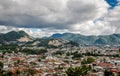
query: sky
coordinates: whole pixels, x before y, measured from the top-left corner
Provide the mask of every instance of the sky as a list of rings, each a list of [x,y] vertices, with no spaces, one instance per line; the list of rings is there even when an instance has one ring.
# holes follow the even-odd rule
[[[116,33],[116,34],[120,34],[120,0],[0,0],[0,33],[5,33],[13,30],[16,31],[23,30],[33,37],[40,37],[49,36],[55,33],[63,33],[67,32],[85,35],[106,35]]]

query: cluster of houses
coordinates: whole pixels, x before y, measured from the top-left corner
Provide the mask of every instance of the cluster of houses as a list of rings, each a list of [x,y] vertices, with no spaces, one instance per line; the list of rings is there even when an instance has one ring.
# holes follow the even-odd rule
[[[67,68],[69,68],[71,66],[75,67],[76,66],[81,66],[82,64],[81,65],[82,60],[86,59],[90,57],[94,58],[95,60],[95,61],[89,64],[86,65],[90,65],[92,67],[92,71],[89,72],[89,76],[103,76],[105,75],[105,71],[109,71],[110,72],[116,76],[119,74],[120,70],[120,58],[118,57],[114,57],[110,56],[112,57],[104,56],[83,56],[83,57],[76,60],[71,58],[71,56],[67,56],[66,54],[64,55],[58,56],[60,57],[52,55],[52,53],[55,51],[49,51],[48,53],[39,55],[35,55],[25,54],[20,52],[16,53],[12,52],[14,53],[6,53],[5,52],[4,57],[2,51],[0,54],[1,58],[0,56],[0,61],[4,63],[3,70],[7,71],[11,71],[13,74],[13,76],[15,76],[15,75],[18,69],[21,73],[20,76],[24,76],[28,74],[28,70],[31,69],[35,71],[33,72],[32,72],[34,76],[67,76],[66,72]],[[90,47],[88,48],[82,48],[77,51],[80,53],[85,53],[89,51],[89,52],[93,52],[103,54],[107,54],[109,53],[111,55],[117,54],[119,53],[119,49],[114,49],[116,48],[112,49],[111,48],[108,50],[115,50],[110,52],[109,51],[102,48],[101,49],[94,47]],[[96,49],[97,49],[97,51],[93,50]],[[64,58],[67,57],[69,58]]]

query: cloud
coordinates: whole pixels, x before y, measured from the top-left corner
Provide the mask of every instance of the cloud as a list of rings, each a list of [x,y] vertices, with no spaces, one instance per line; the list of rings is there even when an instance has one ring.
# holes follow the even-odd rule
[[[18,31],[22,30],[29,34],[31,36],[34,34],[31,29],[27,28],[17,28],[9,26],[8,28],[8,26],[0,25],[0,33],[6,33],[12,31]]]
[[[22,27],[33,28],[31,27],[38,28],[44,28],[48,27],[57,28],[68,28],[69,26],[69,24],[74,24],[78,22],[83,22],[88,20],[92,20],[101,16],[101,14],[102,14],[106,13],[106,9],[108,6],[105,2],[104,0],[99,1],[99,0],[88,1],[80,0],[35,0],[37,1],[29,0],[1,0],[0,3],[0,23],[1,25],[5,25],[17,27]],[[100,13],[101,12],[103,13]]]
[[[115,28],[110,26],[109,27],[109,23],[102,21],[95,21],[97,22],[92,21],[88,21],[82,24],[75,24],[75,25],[71,27],[71,31],[74,31],[72,32],[77,33],[85,35],[106,35],[111,34],[115,32]]]
[[[37,37],[47,37],[52,35],[53,34],[58,33],[62,33],[60,34],[67,32],[71,32],[67,30],[68,29],[64,30],[52,29],[37,29],[34,33],[34,35],[32,36]]]
[[[31,34],[29,35],[34,35],[35,37],[39,36],[39,37],[53,34],[54,33],[62,33],[67,32],[78,33],[86,35],[94,35],[105,34],[120,33],[120,29],[119,25],[120,21],[120,13],[119,15],[120,10],[120,6],[117,6],[112,9],[108,10],[109,6],[110,7],[105,0],[91,0],[93,1],[85,0],[34,0],[36,1],[30,0],[1,0],[0,3],[0,28],[0,32],[4,30],[4,31],[15,30],[21,29],[26,31]],[[33,28],[36,28],[37,31],[32,31]]]
[[[116,6],[113,10],[110,10],[108,15],[106,15],[105,20],[105,21],[111,23],[109,25],[110,27],[114,27],[115,29],[115,33],[120,33],[120,6]]]

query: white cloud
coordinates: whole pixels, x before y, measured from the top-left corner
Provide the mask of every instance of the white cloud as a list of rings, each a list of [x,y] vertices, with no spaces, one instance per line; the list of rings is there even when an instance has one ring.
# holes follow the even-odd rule
[[[32,30],[28,28],[21,28],[9,27],[2,25],[0,25],[0,33],[6,33],[12,31],[18,31],[22,30],[26,32],[27,33],[32,36],[33,34]]]
[[[110,26],[109,27],[109,23],[102,21],[98,21],[94,23],[93,21],[87,21],[86,23],[80,24],[76,24],[71,27],[71,30],[77,33],[80,33],[84,35],[100,35],[103,34],[101,35],[105,34],[103,35],[109,34],[113,34],[115,32],[115,28]]]
[[[100,17],[106,13],[107,11],[108,6],[106,2],[103,0],[94,0],[90,1],[82,0],[35,0],[37,1],[29,0],[1,0],[0,3],[0,23],[3,25],[9,25],[19,27],[30,27],[41,28],[45,28],[49,27],[61,29],[60,28],[64,29],[61,27],[68,28],[69,28],[69,24],[76,24],[78,22],[84,22],[88,20],[93,20]]]
[[[120,6],[116,6],[114,9],[109,11],[108,16],[107,14],[104,21],[108,22],[110,27],[115,27],[113,29],[116,31],[113,33],[120,33]]]
[[[0,24],[1,26],[0,31],[4,32],[12,30],[24,30],[30,34],[31,35],[36,37],[47,36],[48,36],[54,33],[62,33],[67,32],[78,33],[86,35],[94,35],[105,34],[120,33],[120,16],[120,6],[116,6],[114,9],[110,10],[108,10],[109,7],[105,0],[34,0],[1,0],[0,3]],[[38,30],[36,31],[32,31],[32,28],[36,28]]]

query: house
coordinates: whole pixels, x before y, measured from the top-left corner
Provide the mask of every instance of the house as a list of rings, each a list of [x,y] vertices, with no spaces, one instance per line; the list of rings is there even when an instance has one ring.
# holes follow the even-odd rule
[[[114,64],[117,66],[120,66],[120,60],[114,60]]]

